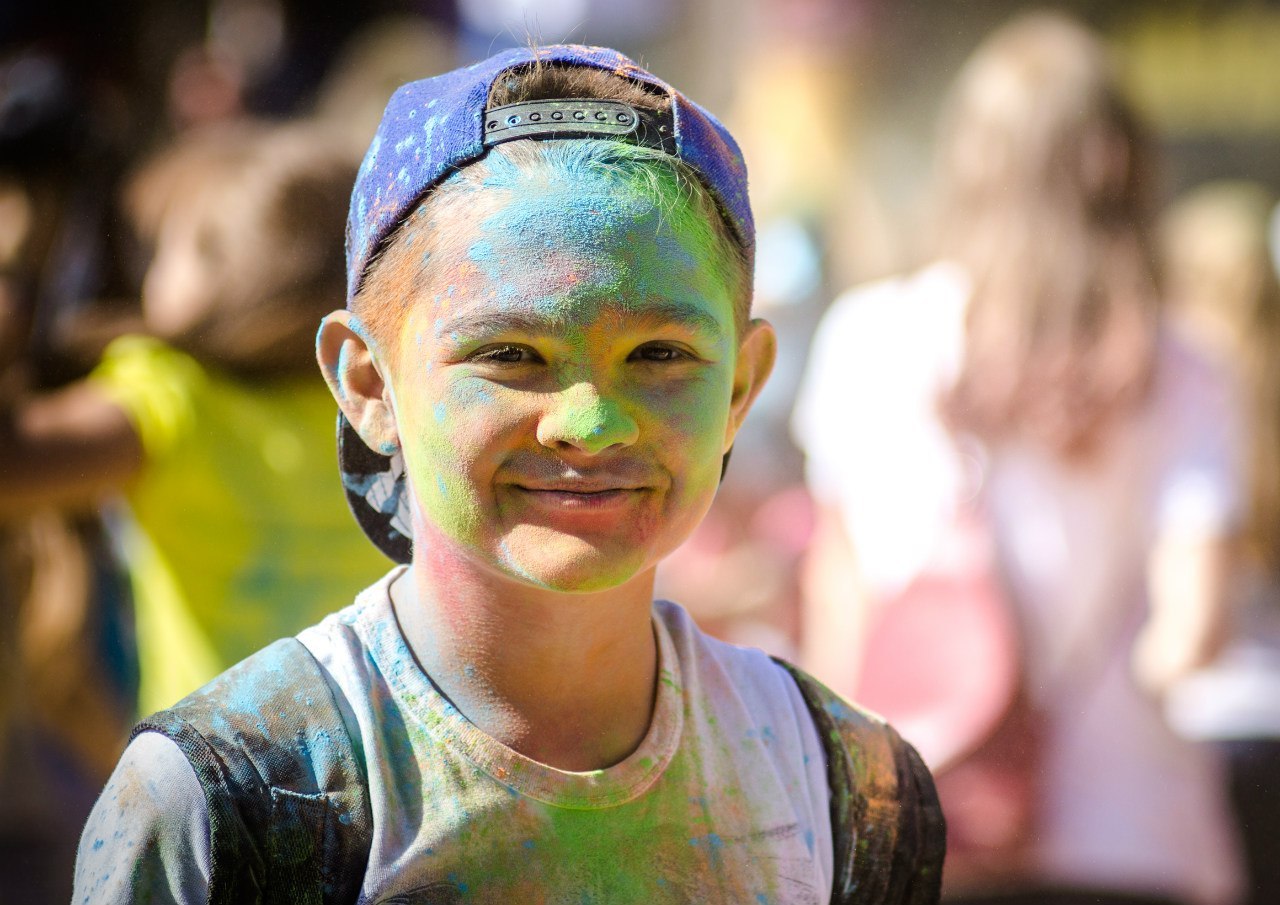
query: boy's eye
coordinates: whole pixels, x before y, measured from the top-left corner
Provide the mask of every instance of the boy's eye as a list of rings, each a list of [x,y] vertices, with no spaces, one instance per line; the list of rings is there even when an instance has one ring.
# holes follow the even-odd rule
[[[500,364],[512,364],[531,363],[539,360],[537,353],[527,347],[516,345],[499,345],[482,348],[469,356],[470,360],[483,363]]]
[[[690,357],[688,353],[673,345],[662,343],[648,343],[637,348],[632,354],[632,358],[650,362],[668,362],[682,360]]]

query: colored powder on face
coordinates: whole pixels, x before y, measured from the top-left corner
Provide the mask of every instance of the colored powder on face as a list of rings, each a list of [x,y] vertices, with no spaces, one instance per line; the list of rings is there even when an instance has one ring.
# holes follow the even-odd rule
[[[601,298],[610,298],[635,311],[649,299],[694,295],[708,300],[727,294],[714,234],[699,213],[676,193],[677,185],[657,184],[667,192],[655,194],[653,185],[610,172],[587,171],[577,185],[550,180],[526,186],[481,221],[478,229],[490,277],[498,277],[495,266],[510,262],[525,262],[523,267],[506,265],[495,285],[498,308],[521,308],[565,325],[589,323]],[[707,307],[726,328],[734,323],[733,303]]]
[[[595,451],[634,435],[636,424],[616,402],[602,398],[593,388],[583,382],[567,389],[561,396],[559,406],[549,417],[556,418],[557,422],[553,429],[557,436],[576,439]]]
[[[537,442],[528,434],[547,418],[559,419],[556,435],[598,450],[615,443],[645,442],[645,431],[663,430],[665,443],[698,460],[696,465],[673,461],[701,510],[684,520],[696,523],[717,485],[734,351],[734,314],[731,294],[718,269],[707,264],[718,252],[713,232],[695,209],[678,196],[665,198],[652,182],[606,170],[587,170],[568,178],[533,179],[499,169],[482,192],[486,198],[467,209],[485,214],[456,228],[471,230],[460,261],[438,255],[429,278],[444,284],[444,298],[426,288],[404,326],[413,343],[411,373],[398,375],[398,401],[413,411],[399,409],[407,468],[424,516],[450,537],[489,550],[506,571],[523,579],[544,574],[544,563],[585,552],[580,540],[539,529],[518,544],[509,544],[505,532],[520,527],[502,525],[488,471],[515,448]],[[617,317],[635,315],[662,300],[695,309],[714,327],[715,342],[703,350],[713,364],[702,381],[652,398],[601,391],[599,349]],[[469,378],[454,362],[436,372],[445,326],[462,314],[484,324],[485,312],[520,312],[558,331],[566,350],[556,366],[554,404],[532,421],[523,414],[533,398],[488,379]],[[642,560],[633,557],[629,565],[600,563],[596,580],[611,583],[628,579]],[[523,425],[512,438],[494,438],[513,420]],[[470,338],[450,330],[449,343],[458,348]],[[631,412],[638,406],[645,412],[642,425]],[[409,321],[433,328],[409,332]]]

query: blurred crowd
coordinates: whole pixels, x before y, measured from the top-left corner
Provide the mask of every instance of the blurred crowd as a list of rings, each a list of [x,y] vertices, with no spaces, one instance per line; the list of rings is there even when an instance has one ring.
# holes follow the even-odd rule
[[[796,660],[841,692],[889,716],[935,770],[952,831],[945,893],[950,902],[1280,903],[1280,295],[1276,174],[1235,169],[1171,191],[1169,144],[1126,94],[1124,51],[1091,20],[1004,4],[953,47],[913,46],[900,21],[922,17],[883,0],[661,2],[430,0],[353,4],[264,0],[105,4],[61,0],[0,9],[0,904],[66,900],[78,831],[137,718],[175,701],[249,653],[338,609],[387,567],[348,516],[333,459],[333,403],[312,362],[315,325],[344,299],[342,232],[352,178],[391,90],[509,42],[571,40],[614,45],[702,95],[744,145],[760,229],[754,309],[779,329],[779,365],[740,437],[714,509],[659,572],[658,594],[682,602],[712,634]],[[893,106],[887,73],[913,72],[917,50],[948,85],[925,151],[901,149],[875,119],[919,120],[920,109]],[[876,182],[878,154],[911,164],[910,188]]]

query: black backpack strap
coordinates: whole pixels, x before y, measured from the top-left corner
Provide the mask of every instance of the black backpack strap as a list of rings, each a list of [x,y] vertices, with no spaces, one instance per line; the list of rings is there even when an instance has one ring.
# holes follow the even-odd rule
[[[774,658],[793,677],[809,709],[826,752],[835,866],[831,905],[931,905],[939,901],[945,844],[945,825],[931,775],[913,748],[882,720],[855,707],[797,667]]]
[[[295,638],[280,640],[235,666],[170,709],[151,716],[134,727],[132,738],[143,732],[158,732],[173,740],[188,759],[204,791],[210,822],[211,873],[208,905],[336,905],[356,902],[368,858],[373,831],[363,751],[345,722],[327,675],[305,646]]]

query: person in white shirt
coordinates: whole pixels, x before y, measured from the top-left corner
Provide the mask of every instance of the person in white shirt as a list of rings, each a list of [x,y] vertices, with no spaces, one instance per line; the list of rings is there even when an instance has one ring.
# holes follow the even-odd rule
[[[807,451],[809,483],[823,511],[814,548],[806,607],[806,666],[846,695],[857,687],[859,633],[865,630],[867,601],[884,598],[912,581],[972,487],[978,486],[1023,636],[1027,688],[1048,719],[1028,869],[981,885],[945,884],[944,897],[959,901],[1090,903],[1145,901],[1218,905],[1232,901],[1240,877],[1216,763],[1165,725],[1160,699],[1179,678],[1211,659],[1221,641],[1228,551],[1242,511],[1238,429],[1232,386],[1219,371],[1165,328],[1151,249],[1151,150],[1096,36],[1063,16],[1037,13],[1014,20],[987,40],[960,73],[942,128],[934,263],[913,274],[853,290],[835,302],[819,328],[794,422],[796,438]]]

